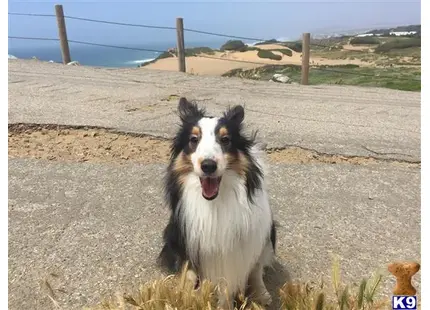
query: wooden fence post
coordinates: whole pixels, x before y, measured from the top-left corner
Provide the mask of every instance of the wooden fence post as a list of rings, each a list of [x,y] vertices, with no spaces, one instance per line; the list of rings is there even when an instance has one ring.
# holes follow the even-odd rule
[[[71,58],[70,53],[67,36],[65,21],[64,17],[63,6],[61,5],[55,5],[55,9],[57,21],[59,37],[60,41],[61,52],[63,61],[63,64],[67,64],[67,63],[71,62]]]
[[[177,54],[179,67],[179,71],[182,72],[186,72],[185,53],[184,35],[183,18],[178,18],[176,19],[177,37]]]
[[[310,51],[310,33],[303,33],[302,50],[302,65],[301,80],[301,84],[304,85],[308,85],[309,81],[309,71]]]

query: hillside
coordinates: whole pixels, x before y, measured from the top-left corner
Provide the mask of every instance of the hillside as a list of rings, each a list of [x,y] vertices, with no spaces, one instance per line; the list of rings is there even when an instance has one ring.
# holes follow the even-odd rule
[[[369,34],[381,33],[398,32],[404,32],[415,31],[420,34],[421,34],[421,25],[408,25],[406,26],[399,26],[392,28],[373,29],[365,33]]]
[[[421,91],[421,38],[398,37],[394,36],[360,37],[343,36],[323,39],[311,39],[310,65],[311,65],[309,84],[330,84],[371,86],[413,91]],[[281,80],[291,83],[300,83],[301,78],[302,50],[302,41],[282,42],[272,39],[250,46],[239,40],[231,40],[222,45],[219,50],[206,47],[186,48],[186,69],[188,73],[196,75],[213,75],[271,81],[276,73],[286,76]],[[156,60],[143,65],[144,69],[151,69],[177,71],[178,62],[176,50],[162,53]]]

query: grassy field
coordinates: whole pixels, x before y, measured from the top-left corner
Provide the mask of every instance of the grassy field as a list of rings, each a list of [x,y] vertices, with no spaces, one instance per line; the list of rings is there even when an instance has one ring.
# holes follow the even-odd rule
[[[344,36],[344,37],[316,40],[311,40],[311,58],[348,61],[355,64],[347,65],[322,66],[317,62],[311,63],[309,81],[310,85],[325,84],[352,85],[372,87],[381,87],[409,91],[421,91],[421,39],[416,37],[371,37],[357,38]],[[243,78],[269,81],[277,73],[285,74],[289,77],[292,83],[300,83],[301,66],[293,65],[268,65],[260,68],[248,70],[234,69],[222,75],[229,77],[235,76]],[[300,45],[300,42],[282,43],[282,45]]]
[[[358,280],[359,286],[342,284],[339,260],[333,262],[331,283],[325,283],[321,280],[316,284],[289,282],[279,288],[278,295],[281,310],[372,310],[387,309],[389,302],[388,298],[378,297],[378,291],[383,280],[382,275],[378,274]],[[187,309],[216,310],[216,297],[217,287],[207,281],[203,281],[197,290],[186,280],[186,266],[179,276],[170,276],[163,279],[146,282],[133,292],[120,293],[114,298],[107,298],[94,307],[87,307],[86,310],[124,310],[129,309],[138,310],[160,310]],[[264,308],[241,295],[237,299],[234,310],[263,310]]]
[[[337,66],[323,66],[313,67],[310,69],[309,80],[310,85],[326,84],[349,85],[380,87],[410,91],[421,91],[421,80],[420,82],[421,73],[420,68],[409,67],[405,68],[393,67],[382,68],[376,67],[359,67],[356,65],[339,65]],[[301,67],[294,65],[270,65],[249,70],[234,69],[222,76],[229,77],[238,77],[259,80],[271,80],[273,74],[279,73],[287,75],[293,83],[299,83],[301,78]]]

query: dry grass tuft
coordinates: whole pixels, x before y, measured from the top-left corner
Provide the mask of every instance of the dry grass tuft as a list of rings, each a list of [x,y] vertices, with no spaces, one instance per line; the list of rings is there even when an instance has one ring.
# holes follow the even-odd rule
[[[135,293],[131,294],[126,293],[104,301],[94,308],[87,308],[87,310],[165,310],[194,309],[209,310],[216,309],[216,287],[209,281],[202,281],[198,289],[194,289],[193,283],[187,280],[186,270],[188,270],[186,265],[179,276],[168,276],[163,279],[150,281],[143,284]],[[245,299],[242,295],[239,298],[242,304],[237,310],[242,310],[246,309],[255,310],[263,310],[258,305]]]
[[[369,279],[363,279],[357,291],[351,291],[349,286],[341,284],[340,267],[338,261],[334,261],[332,272],[332,286],[327,286],[322,280],[320,285],[314,286],[307,283],[291,282],[286,283],[279,289],[279,294],[282,310],[373,310],[386,309],[390,302],[386,299],[379,300],[376,298],[377,290],[381,283],[382,275],[376,275]],[[212,310],[216,309],[216,287],[208,281],[203,281],[198,289],[194,289],[192,284],[186,279],[186,266],[179,276],[169,276],[163,279],[146,282],[133,294],[126,293],[102,302],[94,308],[85,308],[89,310],[168,310],[191,309]],[[239,296],[239,306],[234,310],[260,310],[265,309],[242,296]]]
[[[378,274],[369,279],[363,279],[357,291],[351,293],[350,286],[342,284],[341,280],[340,267],[339,262],[336,260],[333,265],[332,270],[332,285],[331,290],[322,280],[319,287],[313,287],[308,284],[294,283],[287,283],[280,289],[280,298],[282,302],[281,310],[311,310],[373,310],[386,309],[389,305],[389,300],[385,299],[377,300],[376,296],[377,290],[381,284],[382,276]]]

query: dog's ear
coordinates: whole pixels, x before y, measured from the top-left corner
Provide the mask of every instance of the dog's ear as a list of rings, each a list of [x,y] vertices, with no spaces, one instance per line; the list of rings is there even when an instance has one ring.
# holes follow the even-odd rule
[[[182,97],[179,99],[178,110],[179,116],[182,122],[190,122],[195,121],[203,117],[204,115],[204,109],[199,109],[197,105],[197,104],[189,102],[186,98]]]
[[[241,105],[237,105],[232,108],[229,109],[225,114],[225,118],[228,120],[233,122],[237,124],[241,124],[244,119],[244,109]]]

